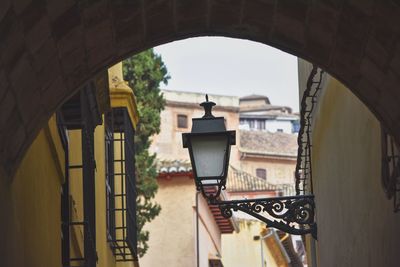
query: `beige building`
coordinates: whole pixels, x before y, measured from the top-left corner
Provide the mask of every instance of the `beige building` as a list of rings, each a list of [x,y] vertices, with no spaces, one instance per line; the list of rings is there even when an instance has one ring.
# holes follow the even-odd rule
[[[145,228],[150,231],[149,250],[141,260],[141,266],[145,267],[160,266],[169,266],[180,267],[197,266],[197,259],[200,267],[213,266],[217,267],[222,266],[221,234],[231,234],[237,227],[233,220],[223,218],[220,214],[218,208],[209,206],[202,196],[196,192],[187,150],[182,148],[182,133],[191,131],[192,118],[202,116],[204,111],[198,104],[205,101],[205,94],[179,92],[164,90],[163,93],[166,100],[166,106],[161,115],[161,132],[153,138],[153,142],[150,151],[157,153],[159,175],[158,180],[159,188],[155,198],[156,202],[161,204],[162,209],[159,215]],[[227,129],[236,129],[239,123],[238,106],[238,98],[213,95],[209,95],[210,100],[224,105],[215,109],[214,115],[226,117]],[[232,161],[237,163],[237,149],[233,146],[232,155]],[[161,254],[160,251],[169,251]]]
[[[221,260],[222,256],[221,241],[221,235],[225,234],[229,235],[234,231],[236,226],[233,220],[222,218],[219,214],[219,210],[215,207],[210,207],[202,196],[196,192],[192,175],[190,171],[183,171],[183,168],[190,169],[185,163],[171,162],[164,162],[164,168],[168,169],[159,175],[158,182],[159,188],[154,201],[161,204],[162,209],[160,213],[146,228],[150,233],[149,247],[148,251],[141,260],[141,267],[164,266],[184,267],[193,266],[207,267],[212,266],[222,266]],[[180,169],[180,172],[176,172],[175,168]],[[196,264],[198,259],[199,265]]]
[[[291,107],[272,105],[268,97],[261,95],[252,95],[244,96],[239,99],[240,113],[240,129],[247,130],[251,130],[271,132],[297,133],[299,130],[299,118],[298,114],[293,114]]]
[[[287,250],[278,237],[269,241],[272,245],[267,246],[267,239],[255,242],[252,237],[262,235],[262,231],[276,231],[271,229],[266,230],[265,225],[248,216],[242,216],[238,225],[234,220],[228,220],[222,217],[218,208],[209,206],[200,194],[196,193],[187,150],[182,148],[182,133],[191,131],[192,118],[202,117],[205,111],[198,104],[205,101],[205,94],[163,90],[166,106],[161,115],[161,131],[153,140],[150,151],[157,154],[159,175],[158,179],[159,189],[155,199],[162,207],[161,213],[146,229],[150,231],[149,250],[141,261],[141,266],[158,266],[162,264],[166,266],[196,266],[197,255],[199,255],[200,266],[237,266],[241,262],[260,262],[260,241],[263,245],[265,260],[268,266],[289,266],[278,264],[284,262],[289,263]],[[296,135],[279,132],[242,130],[237,132],[237,145],[232,147],[229,174],[225,198],[236,199],[294,194],[294,174],[297,151]],[[209,95],[209,99],[217,104],[213,110],[214,116],[224,116],[228,130],[237,130],[239,126],[240,106],[238,97],[232,96]],[[241,246],[248,246],[249,254],[236,249]],[[168,247],[168,254],[160,254],[166,247]],[[169,231],[165,229],[180,229],[180,231]],[[275,247],[275,254],[270,248]],[[254,258],[253,252],[259,254]]]
[[[272,228],[266,228],[265,224],[251,216],[241,212],[235,213],[239,230],[231,235],[224,235],[222,239],[223,261],[225,265],[230,267],[253,266],[272,266],[303,267],[306,262],[303,242],[299,236],[292,236]],[[253,176],[246,172],[231,167],[229,171],[229,176],[227,182],[227,188],[228,194],[231,199],[248,199],[274,197],[281,195],[295,195],[293,183],[289,184],[272,184],[259,177]]]
[[[263,179],[269,183],[274,184],[290,184],[294,185],[294,175],[297,156],[297,135],[279,132],[274,133],[262,131],[249,131],[241,130],[239,133],[240,138],[239,153],[240,162],[239,163],[239,168],[248,173]]]
[[[201,117],[204,115],[204,109],[198,105],[205,100],[205,94],[198,93],[163,90],[162,92],[166,101],[165,109],[161,113],[161,132],[153,138],[152,146],[150,148],[150,152],[156,152],[159,160],[188,160],[189,156],[187,150],[182,147],[182,133],[186,132],[190,132],[192,125],[192,118]],[[231,96],[209,95],[209,99],[218,105],[212,110],[215,117],[224,117],[226,121],[226,125],[227,129],[237,129],[239,124],[239,97]],[[239,160],[236,146],[232,146],[231,157],[230,162],[234,164]]]
[[[223,262],[226,267],[258,266],[263,267],[293,267],[304,266],[293,245],[292,236],[272,228],[265,228],[265,224],[257,220],[245,219],[237,219],[240,231],[223,237],[222,241],[223,255],[229,255],[228,257],[224,257]]]

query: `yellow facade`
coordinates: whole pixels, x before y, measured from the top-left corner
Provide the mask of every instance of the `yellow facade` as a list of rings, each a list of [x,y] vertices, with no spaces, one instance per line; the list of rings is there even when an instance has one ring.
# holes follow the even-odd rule
[[[61,144],[55,129],[55,121],[53,117],[49,122],[48,126],[41,130],[26,154],[12,182],[7,184],[3,176],[0,180],[0,208],[1,212],[0,229],[0,266],[61,266],[61,231],[60,224],[61,220],[60,213],[60,190],[64,177],[60,170],[64,169],[63,153],[60,153]]]
[[[309,238],[307,244],[309,251],[308,259],[311,266],[335,267],[340,266],[398,266],[398,253],[400,229],[400,219],[399,214],[393,212],[393,202],[386,198],[381,181],[381,127],[379,121],[364,104],[341,83],[328,75],[325,80],[317,106],[313,115],[312,149],[313,182],[316,207],[316,221],[318,225],[318,237],[314,259],[312,259],[312,245]],[[300,64],[300,70],[306,70],[307,68]],[[304,82],[307,77],[300,77]]]
[[[41,130],[28,150],[14,178],[10,182],[4,177],[0,177],[0,266],[27,266],[48,267],[62,266],[61,223],[61,196],[62,186],[65,181],[65,153],[58,130],[55,114],[49,121],[47,126]],[[117,262],[107,239],[106,230],[105,148],[105,142],[104,125],[96,126],[94,134],[95,158],[96,163],[95,184],[96,246],[98,261],[96,266],[103,267],[118,267],[139,266],[137,262]],[[133,126],[138,123],[138,115],[134,96],[131,89],[125,85],[124,90],[114,84],[111,80],[122,79],[122,63],[109,70],[111,107],[122,107],[127,109]],[[82,169],[70,169],[70,211],[71,221],[82,221],[83,215]],[[82,161],[81,130],[68,130],[69,148],[69,165],[79,165]],[[83,226],[76,226],[70,233],[71,257],[80,257],[83,253]]]
[[[272,251],[266,242],[267,241],[260,238],[264,236],[263,231],[265,228],[265,223],[253,220],[240,220],[238,223],[240,230],[229,235],[224,235],[222,238],[222,255],[229,255],[229,257],[223,257],[223,262],[224,266],[231,267],[254,266],[282,267],[286,265],[278,265],[277,262],[278,257],[272,254]]]

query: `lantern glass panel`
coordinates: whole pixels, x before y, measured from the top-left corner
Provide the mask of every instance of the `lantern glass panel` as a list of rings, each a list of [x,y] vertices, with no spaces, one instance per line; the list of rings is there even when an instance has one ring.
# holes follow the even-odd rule
[[[229,137],[226,135],[205,135],[201,136],[192,136],[191,139],[192,150],[197,176],[198,178],[213,177],[223,177],[225,174],[225,168],[227,154],[228,140]],[[203,184],[218,183],[219,178],[218,180],[208,180],[211,182],[202,181]]]
[[[211,186],[211,185],[213,186],[218,185],[221,181],[221,179],[204,179],[200,181],[203,186]]]

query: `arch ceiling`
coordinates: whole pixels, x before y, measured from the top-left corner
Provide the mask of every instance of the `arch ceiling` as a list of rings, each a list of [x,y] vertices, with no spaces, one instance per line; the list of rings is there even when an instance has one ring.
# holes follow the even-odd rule
[[[216,35],[249,39],[267,44],[306,59],[319,65],[346,85],[380,118],[395,136],[400,137],[400,92],[398,88],[400,76],[400,2],[384,0],[377,1],[367,0],[325,0],[316,1],[298,0],[108,0],[1,0],[0,5],[0,158],[2,170],[10,177],[21,160],[27,148],[47,120],[60,104],[75,92],[79,86],[93,77],[96,73],[134,53],[159,44],[194,36]]]

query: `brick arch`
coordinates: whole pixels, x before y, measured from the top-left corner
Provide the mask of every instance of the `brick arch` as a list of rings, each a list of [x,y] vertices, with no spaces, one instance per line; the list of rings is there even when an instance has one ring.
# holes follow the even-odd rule
[[[349,87],[377,116],[396,136],[400,136],[400,92],[397,88],[400,83],[400,45],[399,41],[400,6],[392,1],[352,1],[226,0],[53,0],[0,1],[0,159],[2,170],[10,177],[21,160],[26,150],[40,129],[55,110],[84,83],[100,71],[132,54],[156,45],[189,37],[214,35],[249,39],[270,45],[313,62],[322,67]]]

